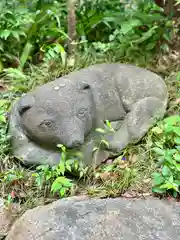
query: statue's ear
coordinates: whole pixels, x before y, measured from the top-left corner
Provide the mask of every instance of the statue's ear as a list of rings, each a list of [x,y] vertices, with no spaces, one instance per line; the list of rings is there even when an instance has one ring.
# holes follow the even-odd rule
[[[32,108],[35,102],[35,100],[33,96],[29,95],[27,95],[23,96],[19,101],[18,106],[18,111],[21,117],[23,114],[24,113],[31,108]]]
[[[79,88],[81,90],[87,90],[91,89],[90,85],[87,83],[80,83]]]

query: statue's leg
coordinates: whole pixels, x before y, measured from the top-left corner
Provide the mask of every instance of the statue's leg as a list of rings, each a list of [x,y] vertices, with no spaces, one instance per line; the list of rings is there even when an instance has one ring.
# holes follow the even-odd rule
[[[101,147],[100,143],[104,138],[102,134],[95,131],[94,130],[91,134],[90,133],[86,139],[86,141],[81,148],[81,152],[82,152],[84,157],[84,161],[85,165],[87,165],[95,167],[99,166],[101,163],[105,162],[108,158],[113,156],[113,152],[110,151]],[[118,130],[122,124],[123,120],[119,121],[111,122],[111,125],[114,130]],[[106,127],[102,125],[102,128]],[[95,151],[93,150],[96,149]]]
[[[118,152],[122,150],[124,148],[130,143],[136,143],[148,132],[149,128],[153,126],[157,121],[159,119],[163,117],[166,111],[166,104],[158,99],[153,97],[149,97],[141,100],[132,105],[132,109],[126,116],[119,130],[118,130],[114,133],[110,135],[106,136],[106,138],[109,143],[109,149],[111,149],[114,151]]]

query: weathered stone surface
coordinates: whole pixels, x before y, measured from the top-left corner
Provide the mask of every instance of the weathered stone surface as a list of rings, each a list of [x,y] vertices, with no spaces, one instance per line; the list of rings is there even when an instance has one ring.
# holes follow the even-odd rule
[[[97,240],[101,239],[106,240],[122,240],[156,240],[180,240],[180,205],[176,203],[171,204],[164,201],[153,199],[146,200],[142,199],[129,200],[116,198],[118,199],[100,199],[77,201],[79,200],[59,200],[49,205],[38,207],[32,210],[28,210],[13,226],[5,240],[79,240]]]
[[[4,202],[3,199],[0,199],[0,240],[3,239],[7,235],[9,230],[13,223],[16,218],[19,211],[19,205],[13,204],[12,204],[10,209],[6,209],[4,206]]]
[[[59,162],[60,154],[56,146],[60,143],[71,149],[82,148],[86,155],[84,158],[85,163],[89,165],[92,150],[100,138],[100,136],[94,133],[96,128],[104,127],[104,121],[108,120],[113,123],[116,122],[116,131],[108,134],[104,137],[109,143],[109,148],[112,152],[117,153],[131,143],[139,141],[156,121],[156,117],[163,117],[166,109],[168,94],[166,85],[161,77],[147,70],[132,65],[120,64],[99,64],[82,69],[38,87],[21,98],[16,102],[11,111],[9,132],[12,136],[12,144],[14,155],[22,159],[24,163],[37,164],[55,164]],[[87,140],[90,134],[95,137]]]

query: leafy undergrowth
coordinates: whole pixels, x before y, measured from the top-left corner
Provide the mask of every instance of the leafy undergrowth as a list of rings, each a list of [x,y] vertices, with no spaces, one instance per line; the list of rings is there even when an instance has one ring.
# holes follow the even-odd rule
[[[159,193],[165,193],[168,191],[170,191],[174,197],[179,196],[180,192],[180,115],[176,115],[163,119],[165,120],[152,129],[157,138],[153,145],[154,145],[153,149],[158,157],[158,166],[157,171],[153,173],[153,191]]]
[[[80,64],[75,67],[66,68],[63,72],[60,67],[58,72],[53,72],[50,77],[47,68],[45,74],[44,67],[40,69],[34,67],[32,73],[24,76],[30,80],[34,75],[33,81],[25,88],[22,77],[19,77],[19,81],[22,81],[23,90],[17,82],[11,84],[9,89],[0,92],[2,97],[0,101],[1,110],[0,115],[0,127],[1,131],[0,146],[0,181],[1,195],[7,205],[16,202],[20,203],[24,210],[41,204],[45,204],[59,198],[76,195],[86,194],[92,197],[98,197],[102,198],[119,196],[134,197],[153,194],[153,192],[159,196],[166,196],[170,194],[177,198],[179,197],[180,175],[179,147],[180,135],[180,121],[177,115],[175,125],[172,124],[172,120],[167,117],[180,112],[179,99],[179,74],[176,74],[172,81],[172,76],[166,79],[169,87],[170,97],[170,102],[167,114],[164,121],[161,121],[154,126],[138,144],[129,146],[122,152],[118,158],[101,165],[96,169],[84,169],[78,163],[77,159],[71,157],[63,146],[60,146],[64,153],[64,160],[58,165],[52,168],[48,166],[40,166],[36,169],[28,169],[23,166],[13,158],[10,153],[10,146],[7,134],[7,114],[11,101],[20,96],[22,91],[27,91],[33,88],[36,84],[43,83],[54,77],[62,75],[74,70],[85,66],[91,64],[91,61],[86,63]],[[73,178],[65,174],[66,169],[70,172],[74,169],[80,173],[80,177],[76,176]]]

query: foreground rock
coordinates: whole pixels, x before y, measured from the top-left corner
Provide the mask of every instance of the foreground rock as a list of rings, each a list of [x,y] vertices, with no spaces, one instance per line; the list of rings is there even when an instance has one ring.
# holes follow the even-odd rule
[[[136,143],[146,134],[148,130],[158,119],[163,117],[166,110],[168,95],[167,88],[162,78],[156,74],[145,69],[126,64],[97,64],[87,68],[74,72],[38,87],[21,98],[15,104],[12,109],[10,116],[9,132],[12,137],[12,146],[14,155],[22,160],[27,164],[48,164],[53,165],[59,163],[60,152],[56,144],[62,144],[71,149],[80,148],[84,154],[84,161],[86,165],[92,164],[91,154],[101,139],[94,134],[95,128],[104,128],[104,121],[108,120],[116,125],[114,132],[109,133],[103,138],[109,142],[109,148],[104,150],[109,150],[117,154],[130,143]],[[89,135],[96,137],[92,139]]]
[[[20,210],[20,208],[18,204],[13,204],[8,208],[9,209],[5,208],[3,199],[0,198],[0,240],[3,239],[7,235],[10,228],[17,217]]]
[[[157,240],[176,240],[180,239],[180,205],[176,203],[171,204],[167,202],[154,199],[145,200],[109,199],[99,199],[78,201],[69,199],[65,200],[59,200],[49,205],[38,207],[32,210],[28,210],[14,225],[5,240],[87,240],[97,240],[101,239],[106,240]]]

